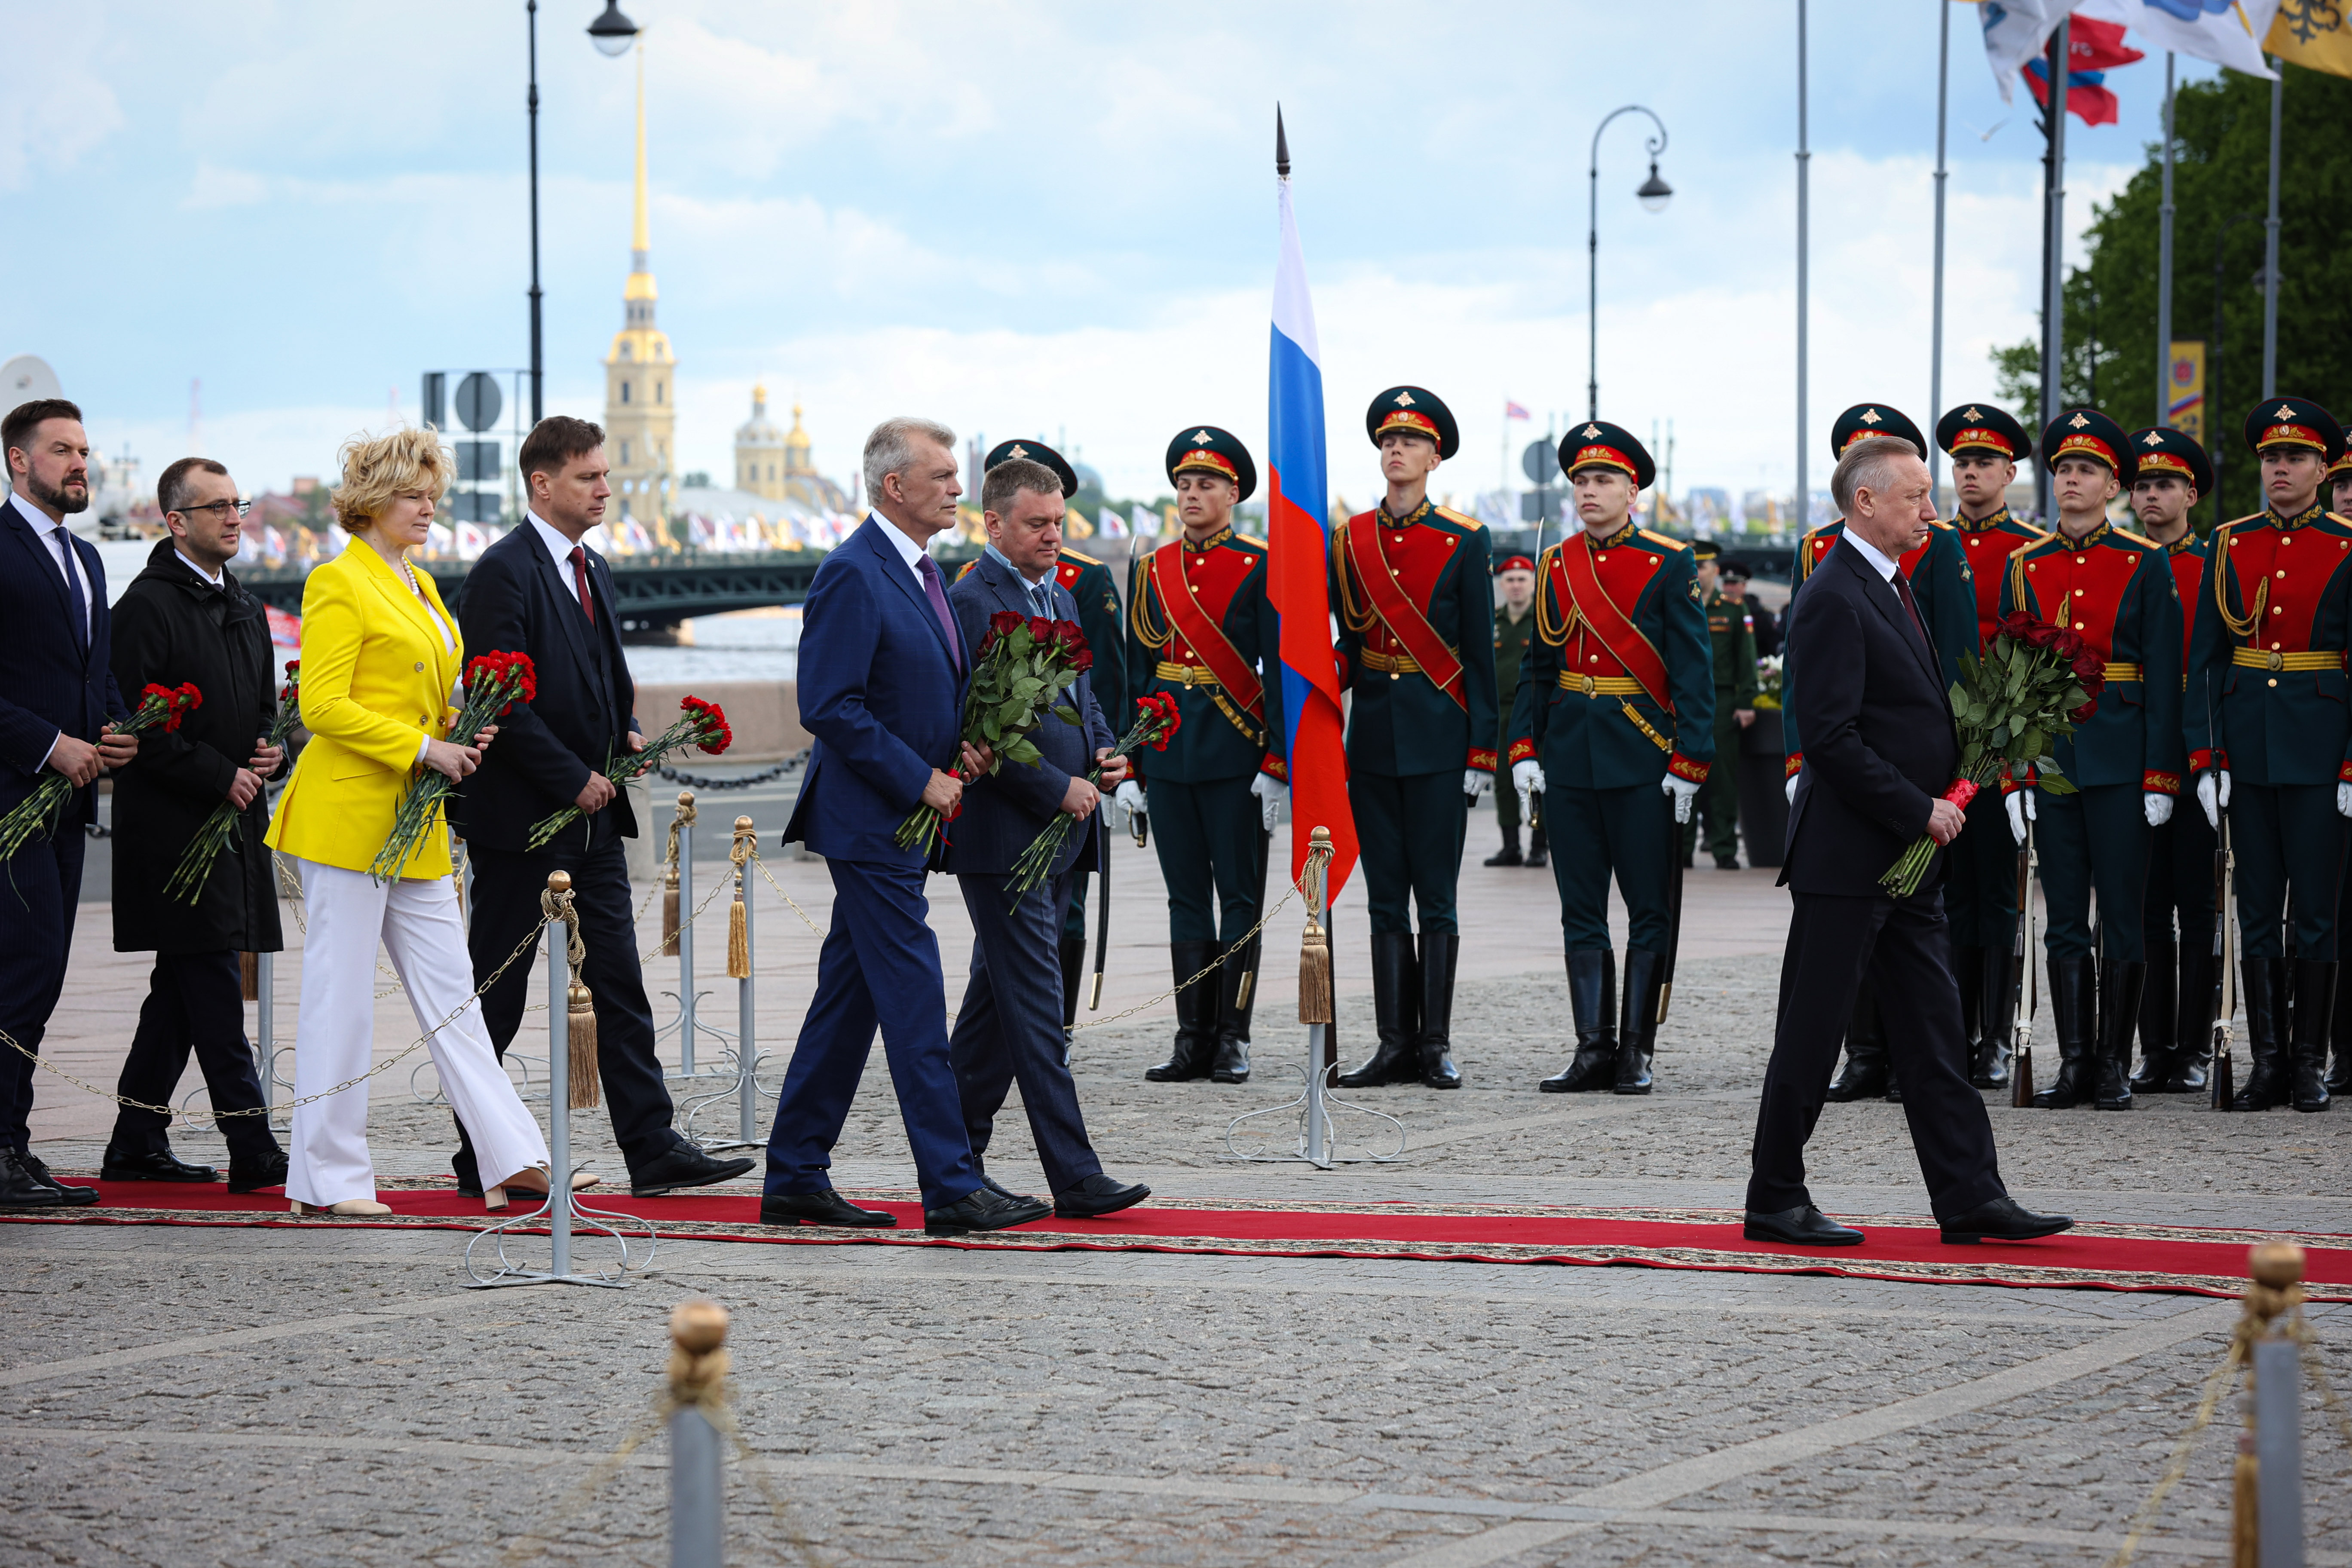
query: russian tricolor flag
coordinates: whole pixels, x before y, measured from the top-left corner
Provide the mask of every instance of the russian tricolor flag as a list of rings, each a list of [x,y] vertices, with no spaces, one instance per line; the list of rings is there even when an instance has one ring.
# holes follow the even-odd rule
[[[1271,337],[1268,436],[1270,595],[1280,622],[1281,676],[1292,798],[1292,879],[1302,875],[1312,828],[1328,827],[1335,846],[1328,889],[1335,897],[1358,860],[1358,847],[1348,793],[1339,684],[1334,658],[1328,590],[1328,471],[1319,345],[1286,175],[1278,181],[1279,243]]]

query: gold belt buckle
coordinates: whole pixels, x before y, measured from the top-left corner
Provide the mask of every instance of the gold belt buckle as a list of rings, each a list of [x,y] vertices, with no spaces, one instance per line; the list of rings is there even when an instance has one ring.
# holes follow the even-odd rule
[[[1597,683],[1596,679],[1587,674],[1581,677],[1583,694],[1589,697],[1593,696],[1597,690]]]
[[[2284,667],[2284,656],[2279,651],[2273,650],[2267,655],[2267,666],[2270,670],[2274,671],[2282,670]]]
[[[1183,684],[1187,689],[1191,689],[1194,684],[1195,673],[1195,668],[1188,665],[1184,668]]]

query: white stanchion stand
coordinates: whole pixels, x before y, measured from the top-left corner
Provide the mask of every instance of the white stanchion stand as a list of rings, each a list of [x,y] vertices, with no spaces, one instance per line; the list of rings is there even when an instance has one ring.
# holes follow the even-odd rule
[[[738,977],[738,1026],[733,1044],[732,1092],[738,1101],[737,1134],[732,1140],[700,1140],[699,1146],[711,1152],[764,1146],[765,1141],[757,1124],[758,1101],[754,963],[744,963],[745,973]],[[748,872],[750,854],[755,846],[756,826],[749,816],[738,816],[733,826],[734,897],[742,909],[747,959],[752,952],[753,912]],[[726,1097],[725,1090],[696,1100],[691,1110]]]

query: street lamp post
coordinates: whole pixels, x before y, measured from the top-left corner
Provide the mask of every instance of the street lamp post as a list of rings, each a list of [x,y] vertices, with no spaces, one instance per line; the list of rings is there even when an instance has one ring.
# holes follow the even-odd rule
[[[529,220],[530,250],[530,416],[535,426],[543,416],[543,343],[537,123],[540,103],[536,77],[536,19],[539,0],[526,0],[528,74],[527,111],[529,132]],[[598,50],[609,58],[624,53],[640,29],[618,9],[617,0],[608,0],[604,11],[587,29]]]
[[[1597,258],[1598,148],[1602,132],[1611,121],[1628,111],[1646,114],[1656,127],[1656,136],[1644,139],[1651,162],[1649,176],[1635,193],[1644,209],[1653,213],[1663,211],[1672,197],[1672,188],[1659,176],[1656,160],[1667,145],[1667,132],[1656,115],[1643,105],[1625,105],[1607,114],[1596,129],[1592,141],[1589,174],[1589,419],[1598,418],[1597,366]]]

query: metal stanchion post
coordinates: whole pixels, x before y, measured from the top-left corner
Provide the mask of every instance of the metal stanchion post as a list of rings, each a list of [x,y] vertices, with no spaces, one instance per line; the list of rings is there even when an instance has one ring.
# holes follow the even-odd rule
[[[274,952],[264,951],[257,956],[257,1051],[264,1103],[274,1113],[276,1100],[274,1002]]]
[[[681,814],[677,827],[679,841],[678,868],[681,919],[677,940],[681,1076],[691,1077],[695,1074],[696,1015],[693,934],[693,839],[695,798],[691,791],[681,791],[677,801]]]
[[[668,1371],[673,1411],[669,1422],[672,1466],[670,1486],[672,1568],[720,1568],[723,1544],[723,1478],[721,1436],[702,1408],[703,1402],[715,1400],[728,1366],[725,1341],[730,1320],[724,1308],[706,1300],[689,1300],[674,1309],[670,1321],[673,1349]]]
[[[1327,1171],[1332,1164],[1329,1137],[1329,1112],[1326,1100],[1327,1082],[1325,1042],[1328,1023],[1309,1024],[1305,1070],[1304,1153],[1308,1163]],[[1317,926],[1328,926],[1328,830],[1318,826],[1315,831],[1310,871],[1310,909]]]
[[[2299,1347],[2290,1339],[2259,1341],[2253,1348],[2255,1443],[2258,1466],[2260,1568],[2305,1568],[2302,1499],[2303,1470],[2300,1440]]]
[[[760,1142],[756,1126],[758,1092],[756,1079],[757,1054],[755,1041],[755,978],[749,973],[739,983],[739,1021],[737,1048],[740,1143],[748,1147]],[[744,904],[747,949],[751,940],[753,910],[748,886],[740,889]],[[744,831],[751,822],[748,816],[738,818],[738,832]]]

